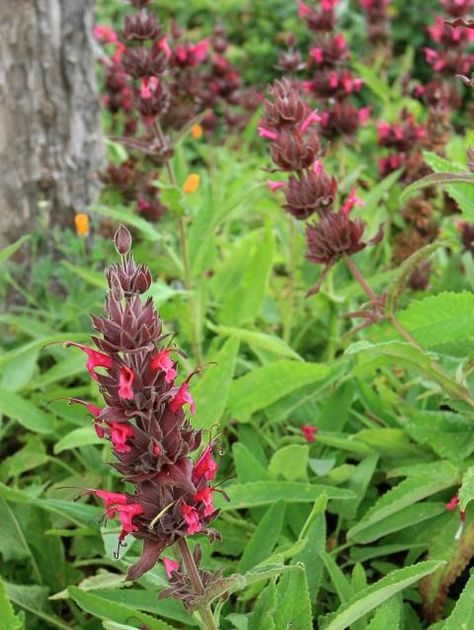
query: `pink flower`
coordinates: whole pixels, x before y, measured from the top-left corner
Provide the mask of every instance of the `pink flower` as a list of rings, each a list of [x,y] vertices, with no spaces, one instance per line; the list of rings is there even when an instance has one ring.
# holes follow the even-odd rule
[[[445,509],[449,511],[453,511],[457,509],[459,505],[459,498],[456,494],[449,502],[445,504]]]
[[[287,184],[283,181],[274,181],[268,180],[266,183],[270,191],[274,192],[279,189],[285,186]]]
[[[126,46],[121,42],[117,42],[116,47],[116,49],[112,57],[112,60],[117,63],[120,62],[123,55],[126,50]]]
[[[315,442],[315,436],[318,431],[318,428],[314,426],[308,425],[302,425],[301,427],[301,431],[303,435],[307,442],[311,443]]]
[[[151,98],[153,94],[156,90],[159,85],[160,81],[157,77],[151,76],[153,77],[149,77],[143,78],[141,82],[140,93],[141,98],[147,100]]]
[[[181,512],[187,525],[187,534],[191,535],[200,532],[202,528],[199,518],[199,514],[197,510],[193,507],[185,503],[183,503],[181,507]]]
[[[336,72],[331,72],[329,75],[328,79],[329,87],[333,89],[337,88],[339,84],[339,78]]]
[[[158,48],[162,50],[166,57],[171,57],[172,52],[168,42],[168,38],[166,36],[157,42],[157,44]]]
[[[124,505],[127,503],[128,499],[126,495],[118,493],[110,492],[103,490],[98,489],[93,491],[98,497],[104,501],[106,513],[109,518],[114,518],[116,511],[118,505]]]
[[[103,353],[97,351],[87,346],[78,343],[72,342],[67,342],[63,345],[67,347],[71,346],[80,348],[84,352],[87,354],[88,358],[86,365],[86,367],[93,379],[97,381],[99,376],[95,373],[95,368],[99,367],[103,367],[109,370],[112,366],[112,359],[107,355]]]
[[[300,0],[298,2],[298,17],[303,18],[311,13],[311,11],[310,7]]]
[[[138,531],[138,526],[133,523],[133,518],[143,513],[143,509],[141,505],[136,503],[122,505],[122,504],[116,506],[116,511],[117,509],[119,519],[122,525],[122,530],[119,536],[119,541],[123,540],[127,534]]]
[[[177,561],[169,558],[163,557],[161,559],[162,563],[163,562],[168,579],[172,578],[171,577],[173,572],[178,570],[180,565]]]
[[[322,0],[321,4],[323,12],[324,11],[330,11],[338,4],[339,0]]]
[[[350,193],[343,206],[342,207],[342,212],[346,215],[350,213],[354,206],[358,205],[359,206],[364,206],[365,204],[361,199],[357,197],[355,187],[350,192]]]
[[[438,58],[438,52],[428,47],[424,48],[425,57],[426,61],[431,64],[432,63],[434,63]]]
[[[313,172],[317,175],[321,174],[321,173],[323,169],[324,168],[322,162],[319,160],[317,160],[313,163],[312,168]]]
[[[358,113],[359,121],[360,124],[363,125],[367,124],[370,118],[371,112],[371,107],[367,106],[369,107],[364,107],[360,109]]]
[[[126,366],[121,366],[119,374],[119,388],[118,393],[119,397],[125,400],[132,400],[134,397],[134,393],[132,387],[135,377],[135,375],[132,369]]]
[[[171,401],[170,408],[173,413],[178,413],[181,409],[184,404],[189,404],[191,413],[194,414],[195,412],[195,404],[193,399],[191,395],[188,391],[189,383],[185,380],[179,388],[175,396]]]
[[[314,86],[313,81],[302,81],[301,85],[302,85],[303,90],[308,93],[311,93],[313,89]]]
[[[268,139],[272,141],[274,141],[278,139],[278,135],[277,133],[266,128],[261,126],[257,128],[260,137]]]
[[[217,463],[213,460],[212,453],[212,446],[208,446],[202,453],[194,466],[192,477],[194,483],[198,482],[203,478],[210,480],[214,480],[218,469]]]
[[[209,39],[205,39],[195,45],[192,50],[194,59],[196,63],[202,63],[206,59],[209,47]]]
[[[125,443],[127,439],[133,437],[134,433],[133,428],[128,423],[118,422],[112,422],[109,424],[110,430],[110,436],[116,452],[121,453],[130,452],[131,447]]]
[[[312,111],[301,124],[300,127],[301,133],[305,133],[310,126],[314,123],[318,123],[321,121],[321,117],[318,114],[316,110]]]
[[[310,54],[312,56],[316,63],[321,64],[323,63],[324,59],[324,53],[322,49],[318,47],[315,47],[311,49]]]
[[[95,25],[93,28],[93,33],[96,38],[100,41],[107,43],[114,43],[118,42],[118,37],[116,32],[110,26],[104,25]]]
[[[338,48],[342,51],[346,50],[347,46],[345,38],[343,34],[341,33],[342,34],[338,34],[333,38],[333,42],[336,46]]]
[[[383,121],[379,123],[377,127],[378,135],[379,142],[384,141],[388,138],[390,134],[391,126],[389,123]]]
[[[210,487],[206,487],[200,491],[193,496],[193,500],[201,502],[204,504],[204,515],[209,516],[214,513],[215,509],[213,503],[212,489]]]
[[[150,364],[151,369],[156,371],[161,370],[165,373],[165,381],[168,383],[173,383],[177,375],[177,371],[175,368],[175,364],[170,358],[171,349],[167,348],[167,349],[161,351],[151,359]]]

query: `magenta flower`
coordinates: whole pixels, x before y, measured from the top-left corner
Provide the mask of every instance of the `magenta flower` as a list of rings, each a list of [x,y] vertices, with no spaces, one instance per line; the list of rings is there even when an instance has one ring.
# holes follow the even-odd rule
[[[126,423],[120,422],[112,422],[109,424],[110,430],[110,434],[111,440],[117,453],[123,453],[130,452],[131,448],[126,442],[128,438],[132,438],[134,435],[133,427]]]
[[[268,139],[272,141],[276,141],[278,139],[278,135],[277,133],[266,128],[261,126],[257,128],[260,137]]]
[[[456,494],[449,502],[445,504],[445,509],[449,511],[453,511],[457,509],[460,501],[458,496]]]
[[[213,504],[213,500],[212,489],[207,486],[197,493],[193,497],[195,501],[201,502],[205,505],[204,512],[204,516],[209,516],[214,513],[215,509]]]
[[[349,195],[341,209],[342,212],[346,215],[350,213],[353,208],[357,205],[358,206],[362,207],[366,204],[358,197],[357,198],[356,189],[352,188]]]
[[[184,519],[187,525],[187,534],[192,535],[201,531],[202,528],[199,517],[199,513],[197,509],[185,503],[183,503],[181,507],[181,511]]]
[[[268,188],[273,192],[274,192],[279,189],[284,187],[287,183],[283,181],[274,181],[268,180],[266,183]]]
[[[134,393],[132,387],[135,377],[135,375],[132,369],[126,366],[120,367],[119,382],[119,388],[118,393],[119,397],[125,400],[132,400],[134,397]]]
[[[150,367],[154,370],[162,370],[165,374],[165,379],[167,383],[173,383],[177,375],[177,371],[175,368],[175,363],[171,359],[169,354],[173,351],[169,348],[166,348],[153,357],[150,362]]]
[[[116,506],[116,511],[117,509],[119,519],[122,525],[122,530],[119,536],[119,542],[123,541],[127,534],[137,532],[139,528],[133,521],[134,517],[141,515],[143,513],[143,509],[141,505],[137,503],[133,503],[131,504],[120,504]]]
[[[194,466],[193,471],[193,482],[198,483],[202,479],[211,480],[215,479],[218,468],[217,464],[214,460],[212,454],[212,444],[204,450]]]
[[[78,343],[72,342],[66,342],[64,345],[66,348],[71,346],[80,348],[84,352],[87,354],[88,358],[86,365],[87,370],[94,380],[99,381],[98,376],[95,371],[95,368],[99,367],[103,367],[109,370],[112,366],[112,362],[111,358],[107,355],[103,353],[97,351],[87,346]]]
[[[178,413],[185,404],[189,404],[191,413],[194,414],[195,412],[195,403],[190,393],[188,391],[189,383],[190,382],[186,381],[182,383],[173,399],[171,401],[170,406],[172,413]]]
[[[164,565],[165,569],[168,579],[171,578],[173,572],[179,570],[180,564],[175,560],[169,558],[163,557],[161,559]]]
[[[315,442],[315,436],[319,429],[315,426],[309,425],[302,425],[301,427],[301,431],[304,437],[308,443],[312,443]]]

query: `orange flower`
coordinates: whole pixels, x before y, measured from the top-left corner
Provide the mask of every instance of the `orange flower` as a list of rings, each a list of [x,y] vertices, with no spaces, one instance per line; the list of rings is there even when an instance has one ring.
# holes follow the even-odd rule
[[[82,236],[88,236],[90,231],[89,218],[87,214],[83,213],[75,214],[75,223],[76,231],[77,235]]]
[[[201,139],[203,135],[203,129],[201,125],[197,124],[194,124],[191,130],[192,139],[193,138],[197,140]]]
[[[199,187],[200,183],[200,175],[195,173],[189,174],[184,183],[182,189],[184,193],[191,194],[197,191]]]

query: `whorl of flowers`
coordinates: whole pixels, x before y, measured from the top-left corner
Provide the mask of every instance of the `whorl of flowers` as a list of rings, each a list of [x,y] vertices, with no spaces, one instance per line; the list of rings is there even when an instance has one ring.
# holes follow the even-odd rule
[[[379,147],[390,149],[391,153],[379,159],[379,169],[382,176],[386,176],[391,172],[400,168],[404,168],[403,178],[406,183],[413,181],[424,175],[424,159],[421,151],[423,142],[427,134],[425,126],[417,123],[413,114],[405,109],[400,113],[399,121],[392,123],[381,121],[377,125]]]
[[[272,181],[267,182],[269,188],[274,191],[281,190],[285,197],[284,209],[296,219],[304,220],[316,214],[320,221],[306,226],[308,252],[307,257],[311,262],[324,265],[324,270],[316,287],[310,291],[310,295],[316,292],[330,267],[340,258],[345,255],[349,256],[380,240],[382,236],[381,228],[375,238],[367,242],[361,241],[366,225],[361,219],[352,220],[349,215],[354,206],[363,205],[356,195],[355,188],[350,193],[338,213],[334,211],[338,187],[337,180],[327,173],[319,157],[320,145],[318,133],[314,126],[320,120],[316,111],[312,111],[302,98],[297,88],[286,78],[282,81],[276,81],[269,91],[269,96],[264,103],[264,116],[258,129],[261,137],[270,140],[270,153],[277,171],[291,173],[286,181]]]
[[[98,489],[89,490],[104,502],[106,518],[119,518],[122,528],[119,538],[119,547],[128,534],[144,542],[140,560],[128,570],[127,579],[136,579],[154,566],[163,550],[181,538],[202,532],[214,540],[219,534],[208,526],[218,513],[213,504],[213,487],[209,484],[216,477],[217,465],[212,457],[213,443],[205,447],[195,462],[189,455],[201,445],[201,432],[193,429],[186,415],[187,411],[194,413],[195,404],[189,391],[191,373],[177,386],[178,366],[173,357],[179,352],[162,332],[162,325],[150,298],[144,300],[142,296],[151,284],[150,270],[145,266],[136,264],[130,252],[131,235],[122,225],[115,234],[115,246],[121,257],[120,263],[111,265],[107,270],[108,293],[105,304],[105,316],[91,316],[96,335],[92,339],[96,348],[70,342],[64,345],[77,347],[86,354],[89,374],[97,382],[105,404],[100,407],[78,399],[71,401],[84,405],[90,413],[98,436],[110,440],[116,460],[113,465],[133,490],[119,493]]]
[[[349,97],[361,90],[363,84],[362,79],[353,75],[348,66],[350,55],[344,35],[336,32],[336,24],[335,7],[340,0],[321,0],[319,9],[315,9],[301,2],[299,4],[299,16],[306,21],[308,27],[314,34],[313,42],[308,57],[307,69],[312,75],[311,79],[303,82],[303,88],[325,107],[321,114],[321,133],[330,139],[339,136],[351,136],[355,134],[360,125],[366,123],[369,112],[367,108],[359,110],[350,103]]]
[[[386,58],[390,56],[391,52],[390,21],[387,10],[392,0],[359,0],[359,3],[365,14],[367,34],[368,42],[373,49],[376,56],[380,53]]]

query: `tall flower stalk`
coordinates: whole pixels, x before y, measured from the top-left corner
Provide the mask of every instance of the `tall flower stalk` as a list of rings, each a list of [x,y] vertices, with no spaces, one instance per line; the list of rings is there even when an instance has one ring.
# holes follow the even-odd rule
[[[122,482],[131,488],[120,493],[97,489],[86,491],[103,501],[107,519],[119,518],[121,529],[118,539],[118,552],[129,534],[143,543],[141,558],[128,570],[127,579],[135,580],[153,567],[167,547],[176,544],[184,564],[184,571],[173,561],[166,559],[165,564],[171,583],[169,593],[181,598],[188,607],[199,609],[205,628],[215,628],[211,611],[199,603],[213,576],[198,569],[199,549],[193,556],[189,550],[187,538],[201,532],[212,541],[220,534],[209,526],[219,513],[213,504],[214,487],[210,484],[215,478],[218,466],[211,455],[216,444],[211,440],[196,460],[190,457],[201,445],[201,432],[193,429],[186,415],[195,411],[195,404],[189,389],[194,373],[188,374],[178,386],[178,365],[176,359],[180,351],[162,331],[162,325],[151,299],[142,297],[151,285],[151,272],[146,266],[136,264],[130,250],[132,239],[127,229],[121,225],[115,236],[115,246],[121,257],[120,263],[110,265],[106,272],[108,289],[105,305],[105,316],[91,316],[96,335],[92,337],[95,348],[71,342],[66,343],[66,347],[76,347],[86,354],[89,374],[97,383],[105,404],[100,407],[79,399],[71,401],[85,406],[91,415],[98,436],[111,442],[115,460],[112,466],[122,475]]]

